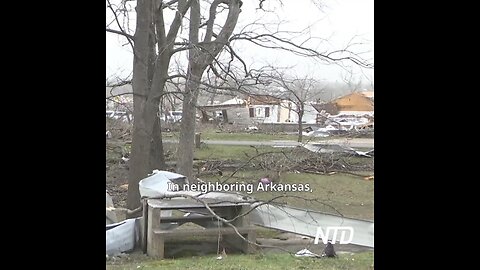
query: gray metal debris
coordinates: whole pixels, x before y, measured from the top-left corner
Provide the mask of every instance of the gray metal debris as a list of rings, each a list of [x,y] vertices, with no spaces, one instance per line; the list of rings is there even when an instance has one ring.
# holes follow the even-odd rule
[[[128,219],[124,221],[117,223],[111,224],[106,226],[106,254],[110,256],[117,255],[121,253],[130,251],[134,249],[140,238],[140,217],[135,219]]]
[[[360,151],[347,146],[343,146],[338,144],[313,143],[305,143],[307,144],[303,144],[303,147],[310,151],[314,152],[315,153],[327,153],[325,154],[339,153],[357,156],[368,157],[370,158],[373,157],[373,149],[365,152],[366,151]]]
[[[106,225],[112,224],[118,222],[118,220],[117,215],[116,215],[114,206],[113,201],[111,197],[108,193],[108,190],[106,193]]]
[[[311,250],[305,249],[303,249],[301,250],[297,252],[296,251],[295,257],[311,257],[320,258],[321,256],[310,251]]]

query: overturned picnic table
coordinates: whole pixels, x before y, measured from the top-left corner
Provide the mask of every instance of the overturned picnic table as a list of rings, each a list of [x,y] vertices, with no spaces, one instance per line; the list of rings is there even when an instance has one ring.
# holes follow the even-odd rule
[[[220,236],[227,242],[239,248],[246,253],[250,253],[254,251],[255,247],[250,243],[255,243],[256,239],[255,227],[251,225],[249,214],[241,215],[247,213],[251,208],[250,203],[234,202],[230,202],[208,199],[203,200],[216,215],[226,220],[234,220],[230,222],[245,239],[248,239],[249,243],[239,237],[234,228],[226,224],[213,215],[202,202],[191,199],[185,199],[146,199],[144,202],[144,220],[143,239],[142,243],[144,252],[149,256],[163,258],[165,253],[165,244],[166,240],[177,239],[186,236]],[[171,224],[180,225],[191,222],[202,226],[199,228],[191,228],[185,229],[169,228]],[[162,213],[169,210],[178,210],[187,214],[180,216],[162,216]]]

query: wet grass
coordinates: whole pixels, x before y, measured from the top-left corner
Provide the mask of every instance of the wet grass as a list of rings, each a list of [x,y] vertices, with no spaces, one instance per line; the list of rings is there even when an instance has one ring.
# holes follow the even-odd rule
[[[309,185],[310,191],[283,191],[278,189],[274,191],[264,191],[257,188],[259,179],[268,175],[272,177],[275,172],[269,165],[278,167],[275,158],[283,154],[271,156],[262,156],[258,159],[250,160],[249,166],[237,171],[229,170],[223,170],[221,175],[209,175],[201,176],[201,179],[206,181],[232,183],[236,182],[254,185],[252,196],[262,200],[268,200],[280,195],[291,196],[291,197],[279,199],[275,202],[284,203],[290,206],[315,210],[335,214],[340,214],[347,217],[371,220],[374,218],[373,210],[374,204],[374,182],[362,176],[372,176],[374,171],[357,171],[352,174],[346,173],[333,173],[325,174],[301,173],[290,170],[281,172],[279,183],[286,184]],[[251,158],[259,154],[270,152],[276,153],[283,152],[288,156],[291,149],[267,147],[232,146],[214,145],[209,145],[195,151],[196,158],[204,160],[234,160],[239,164],[244,163]],[[371,164],[373,159],[358,157],[345,157],[348,163],[357,166],[364,164]],[[263,162],[269,163],[262,168],[258,165]]]
[[[279,132],[275,133],[248,132],[221,132],[214,130],[209,129],[199,132],[202,141],[215,140],[240,141],[261,141],[284,140],[290,140],[297,141],[298,135],[296,134]],[[178,132],[164,132],[162,135],[164,139],[178,139]],[[326,138],[319,137],[317,138],[311,138],[304,135],[303,139],[305,142],[309,140],[314,140],[314,141],[337,138],[333,136]]]
[[[305,257],[297,257],[283,253],[272,253],[262,254],[262,253],[250,255],[240,254],[230,255],[220,260],[216,259],[217,255],[192,257],[186,257],[175,259],[165,259],[161,260],[149,259],[124,263],[117,265],[111,263],[107,263],[106,270],[135,269],[161,269],[182,270],[186,269],[211,270],[219,269],[232,270],[261,269],[261,270],[284,269],[324,269],[328,270],[347,269],[363,270],[374,269],[373,252],[364,252],[352,254],[347,253],[340,254],[338,258],[321,258],[321,259]]]
[[[280,195],[293,196],[275,200],[275,202],[284,203],[290,206],[319,211],[334,214],[340,214],[346,217],[370,220],[374,220],[374,181],[350,174],[339,173],[328,175],[324,175],[301,173],[284,173],[281,177],[281,184],[301,184],[310,186],[310,191],[285,192],[279,191],[265,191],[254,188],[251,196],[261,200],[268,200]],[[256,187],[259,178],[266,176],[264,171],[238,171],[234,176],[225,182],[251,183]],[[228,173],[224,173],[224,176],[217,176],[205,177],[203,180],[214,182],[223,182],[228,177]],[[362,172],[366,175],[373,175],[373,172]]]

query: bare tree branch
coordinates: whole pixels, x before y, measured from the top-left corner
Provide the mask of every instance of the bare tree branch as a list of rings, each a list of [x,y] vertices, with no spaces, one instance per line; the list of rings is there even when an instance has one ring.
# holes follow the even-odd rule
[[[132,35],[126,33],[121,31],[112,29],[106,28],[106,31],[109,32],[117,34],[124,36],[128,39],[132,41],[134,40]]]
[[[210,42],[213,34],[213,27],[216,15],[216,10],[219,4],[222,3],[228,4],[228,1],[224,0],[214,0],[210,6],[209,19],[207,22],[206,34],[205,35],[204,42]]]
[[[234,35],[230,38],[230,41],[239,40],[246,40],[251,42],[261,47],[272,49],[278,49],[288,51],[297,55],[305,57],[316,57],[327,61],[336,62],[346,60],[352,61],[354,63],[362,67],[369,68],[373,68],[373,65],[362,59],[356,54],[348,50],[349,49],[338,50],[328,53],[322,53],[310,48],[300,45],[299,45],[292,41],[275,35],[279,33],[270,34],[266,33],[257,35],[248,33],[242,33]],[[335,56],[335,55],[344,53],[349,54],[346,56]],[[278,45],[277,42],[278,42],[283,45]]]
[[[108,7],[111,11],[115,18],[115,20],[117,23],[118,28],[119,26],[120,32],[125,33],[121,35],[123,35],[126,37],[132,49],[133,52],[134,50],[133,40],[134,40],[132,36],[128,37],[126,32],[122,27],[118,19],[118,17],[110,2],[110,0],[107,0],[108,6]],[[108,28],[107,27],[107,32],[108,30]],[[113,32],[111,31],[109,31],[109,32]],[[117,34],[119,34],[118,32]]]

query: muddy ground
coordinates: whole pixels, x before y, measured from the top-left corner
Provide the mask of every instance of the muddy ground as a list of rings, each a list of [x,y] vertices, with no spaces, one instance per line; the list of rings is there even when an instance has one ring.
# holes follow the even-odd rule
[[[107,164],[106,173],[106,189],[112,198],[114,203],[115,207],[120,207],[125,208],[126,206],[127,193],[128,183],[128,165],[122,162],[115,163]]]

